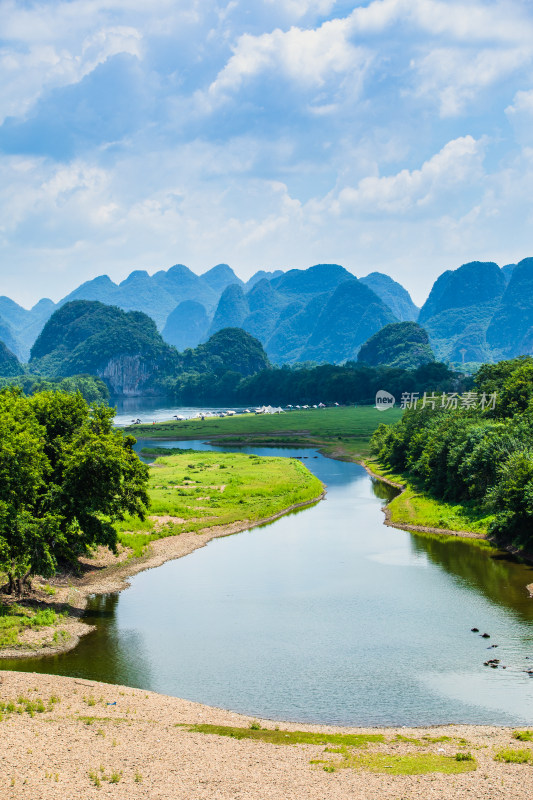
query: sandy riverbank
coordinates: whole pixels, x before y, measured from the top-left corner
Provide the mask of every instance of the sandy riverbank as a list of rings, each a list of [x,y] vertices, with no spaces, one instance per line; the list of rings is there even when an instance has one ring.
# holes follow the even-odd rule
[[[533,768],[529,765],[494,761],[494,754],[502,748],[533,749],[533,744],[515,741],[509,728],[470,726],[445,726],[422,728],[352,729],[278,723],[283,730],[336,731],[342,733],[384,733],[385,744],[368,744],[364,751],[399,754],[429,752],[454,756],[458,749],[470,751],[479,765],[475,771],[458,774],[391,775],[349,768],[326,773],[321,765],[310,764],[313,759],[336,758],[321,745],[284,745],[191,732],[185,726],[205,723],[249,728],[252,719],[238,714],[140,690],[65,677],[15,672],[0,672],[0,702],[17,702],[17,698],[42,699],[46,707],[51,696],[59,698],[52,710],[30,716],[26,713],[4,715],[2,726],[2,769],[0,773],[0,797],[4,800],[91,800],[108,796],[120,800],[367,800],[527,800],[533,796]],[[394,740],[398,734],[404,737],[451,737],[447,740],[417,746],[408,742]],[[264,727],[275,728],[276,722],[260,721]],[[95,786],[95,775],[101,785]]]

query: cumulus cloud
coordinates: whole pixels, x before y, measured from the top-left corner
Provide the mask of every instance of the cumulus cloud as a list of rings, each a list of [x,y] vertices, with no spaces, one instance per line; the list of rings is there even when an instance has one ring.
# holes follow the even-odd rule
[[[280,73],[295,83],[305,87],[322,87],[329,77],[363,72],[368,62],[368,54],[365,49],[354,47],[348,39],[349,26],[346,20],[333,20],[324,23],[319,28],[308,30],[292,27],[287,31],[278,29],[260,36],[241,35],[233,49],[233,55],[209,87],[209,98],[215,98],[239,90],[246,82],[263,73]]]
[[[439,152],[423,163],[421,167],[412,171],[405,169],[391,176],[368,176],[359,181],[358,186],[342,188],[332,206],[333,210],[339,212],[354,212],[374,213],[385,212],[395,214],[405,214],[415,207],[422,208],[441,198],[444,193],[461,187],[482,173],[483,143],[470,136],[465,136],[448,142]]]
[[[453,116],[464,112],[468,103],[476,97],[480,90],[485,89],[496,83],[505,81],[510,74],[531,64],[533,60],[533,47],[520,47],[500,49],[486,48],[476,52],[471,49],[449,48],[436,48],[420,59],[413,59],[412,66],[418,74],[419,79],[416,91],[417,95],[437,99],[442,117]]]

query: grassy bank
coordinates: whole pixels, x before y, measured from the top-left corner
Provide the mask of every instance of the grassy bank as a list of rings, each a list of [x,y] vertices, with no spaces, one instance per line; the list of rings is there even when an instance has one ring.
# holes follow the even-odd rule
[[[300,410],[274,415],[243,414],[225,418],[207,418],[203,420],[187,420],[179,422],[165,422],[152,425],[137,425],[125,429],[139,439],[148,438],[159,439],[201,439],[224,438],[234,442],[243,442],[303,444],[304,443],[329,449],[340,447],[345,451],[346,455],[356,459],[365,457],[368,453],[369,442],[373,432],[380,423],[393,423],[401,417],[402,412],[398,409],[391,409],[384,413],[370,406]]]
[[[79,560],[79,571],[60,575],[46,582],[37,577],[33,582],[32,594],[16,601],[12,596],[0,600],[0,658],[61,652],[75,645],[79,637],[92,629],[80,620],[88,595],[116,591],[125,587],[128,577],[146,568],[186,555],[216,537],[250,528],[261,521],[276,517],[288,510],[316,501],[323,493],[323,484],[298,460],[229,453],[223,454],[179,450],[175,455],[166,450],[164,457],[158,458],[151,468],[149,491],[151,512],[145,521],[129,518],[120,524],[118,532],[119,545],[117,555],[102,547]]]
[[[393,473],[371,458],[365,462],[368,469],[388,482],[404,487],[402,492],[389,503],[387,507],[389,521],[394,525],[417,526],[439,530],[471,533],[479,535],[487,535],[488,526],[492,517],[472,503],[450,503],[434,498],[419,488],[408,475]]]
[[[369,448],[371,436],[380,423],[392,424],[401,418],[401,409],[391,409],[384,413],[370,406],[316,409],[305,411],[294,411],[279,415],[238,415],[234,417],[206,419],[133,426],[128,430],[139,438],[168,439],[215,439],[233,444],[246,443],[267,444],[304,444],[320,448],[325,454],[365,463],[372,472],[388,481],[406,488],[388,506],[388,518],[392,524],[485,535],[491,517],[468,504],[448,503],[436,499],[423,492],[405,475],[394,475],[370,458]]]
[[[129,518],[119,525],[119,541],[124,547],[129,548],[132,555],[141,555],[146,545],[155,539],[193,531],[204,531],[216,526],[225,526],[246,520],[251,523],[274,516],[289,508],[311,502],[323,493],[323,485],[300,461],[235,453],[226,454],[177,450],[173,452],[166,449],[151,467],[149,492],[150,498],[150,515],[145,521]],[[157,456],[159,451],[151,449],[151,453]]]

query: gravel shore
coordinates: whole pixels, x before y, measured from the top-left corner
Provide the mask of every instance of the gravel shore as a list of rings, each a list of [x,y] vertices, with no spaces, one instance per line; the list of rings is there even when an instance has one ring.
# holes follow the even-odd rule
[[[0,673],[0,702],[41,699],[47,709],[42,713],[5,713],[2,722],[2,768],[0,772],[0,797],[4,800],[89,800],[108,797],[124,800],[345,800],[527,800],[533,796],[533,766],[525,764],[495,762],[494,753],[502,748],[533,749],[533,744],[513,740],[511,729],[473,726],[447,726],[424,728],[353,729],[279,723],[281,729],[384,734],[386,743],[367,745],[367,750],[400,754],[415,751],[456,754],[460,736],[479,764],[477,770],[460,774],[391,775],[349,768],[329,773],[310,761],[327,757],[323,745],[284,745],[191,732],[187,726],[198,723],[250,727],[251,718],[175,698],[130,688],[66,677],[4,671]],[[448,736],[451,740],[417,747],[405,741],[394,741],[398,733],[403,737]],[[274,728],[276,722],[260,721],[264,727]],[[50,697],[59,699],[50,705]]]

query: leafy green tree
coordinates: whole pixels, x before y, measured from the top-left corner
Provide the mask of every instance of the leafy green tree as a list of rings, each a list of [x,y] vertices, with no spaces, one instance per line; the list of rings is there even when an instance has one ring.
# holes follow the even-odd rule
[[[80,394],[66,394],[49,390],[27,399],[13,390],[0,393],[0,513],[0,567],[7,572],[10,592],[15,587],[21,592],[23,583],[33,574],[52,575],[60,563],[76,564],[77,557],[97,545],[105,545],[116,550],[116,532],[114,524],[128,513],[143,518],[148,504],[147,486],[148,469],[138,458],[133,449],[135,439],[112,427],[113,409],[100,405],[89,407]]]

